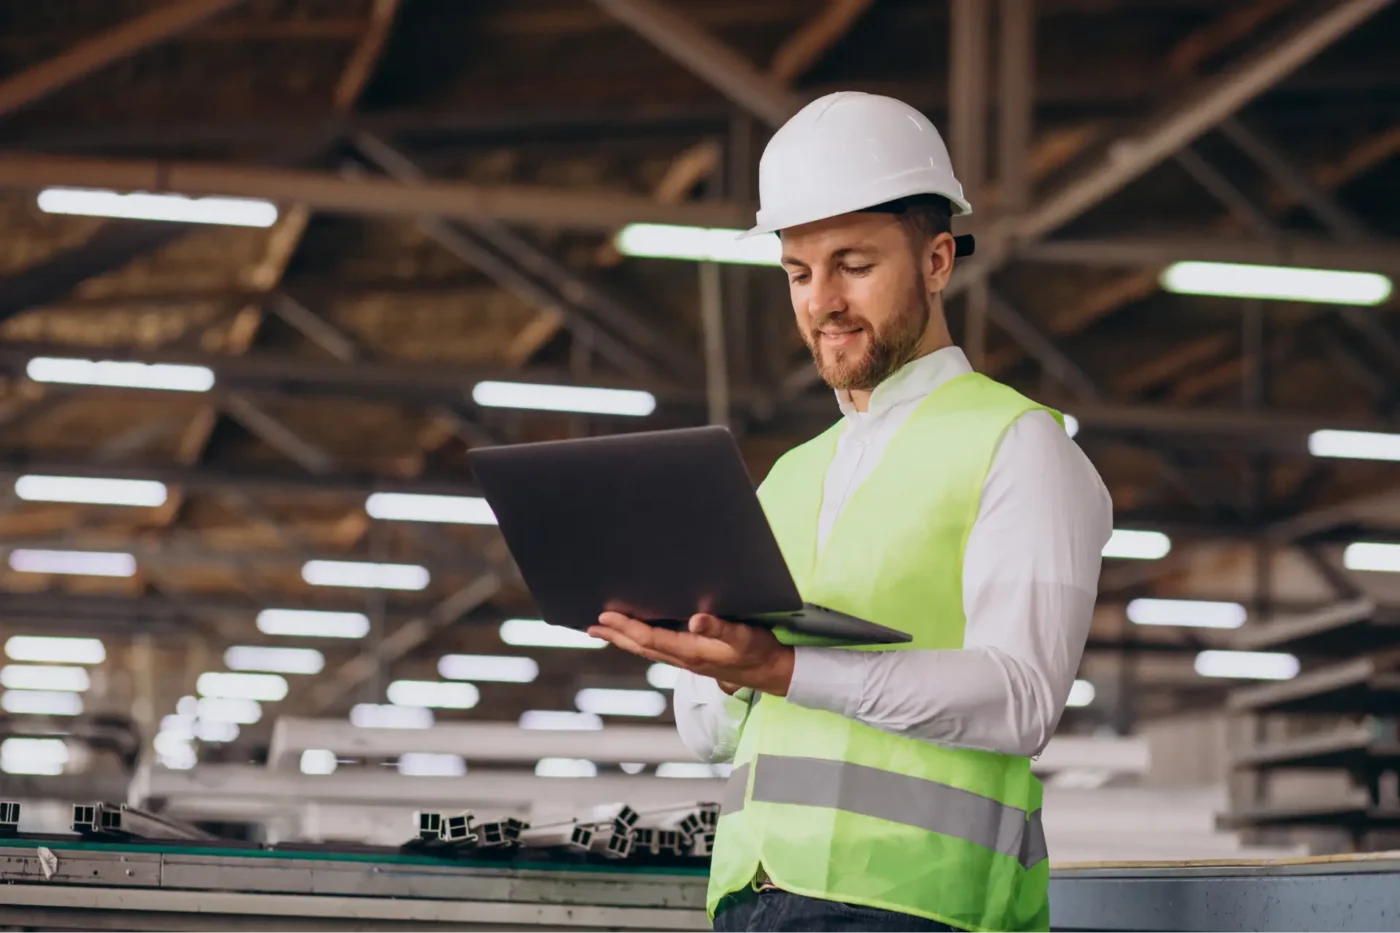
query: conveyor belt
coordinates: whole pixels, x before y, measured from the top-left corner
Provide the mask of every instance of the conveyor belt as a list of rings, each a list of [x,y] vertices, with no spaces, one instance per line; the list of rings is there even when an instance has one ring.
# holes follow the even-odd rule
[[[97,929],[187,930],[276,929],[287,930],[456,928],[461,929],[592,929],[707,930],[703,909],[705,870],[697,867],[600,864],[501,864],[447,861],[427,856],[321,848],[301,851],[17,839],[0,841],[0,924]],[[1052,873],[1052,923],[1056,930],[1400,930],[1400,856],[1394,854],[1258,862],[1117,863],[1058,866]],[[47,875],[41,849],[53,854]]]

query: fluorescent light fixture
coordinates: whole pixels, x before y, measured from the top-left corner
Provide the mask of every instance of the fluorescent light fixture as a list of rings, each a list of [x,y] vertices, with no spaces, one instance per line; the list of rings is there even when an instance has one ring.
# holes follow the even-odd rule
[[[90,679],[87,670],[81,667],[48,666],[34,665],[6,665],[0,672],[0,685],[8,689],[48,690],[66,692],[84,692],[90,688]]]
[[[238,725],[234,723],[209,720],[200,720],[195,723],[194,733],[201,741],[209,743],[226,743],[235,741],[240,733]]]
[[[310,610],[278,609],[265,609],[258,613],[256,624],[260,632],[276,636],[340,638],[357,639],[365,636],[370,630],[370,619],[363,613]]]
[[[484,498],[476,497],[381,492],[370,495],[366,502],[366,511],[373,519],[483,525],[496,525],[497,521],[493,511]]]
[[[308,749],[303,751],[300,757],[300,773],[311,775],[327,775],[335,772],[338,762],[335,753],[328,749]]]
[[[197,701],[196,715],[199,720],[213,722],[225,722],[243,725],[256,724],[261,718],[261,705],[254,699],[227,697],[203,697]]]
[[[646,767],[644,763],[636,762],[621,762],[618,767],[625,773],[631,775],[636,775],[642,773]]]
[[[166,768],[174,770],[188,770],[194,767],[197,762],[197,757],[191,742],[187,737],[161,731],[154,739],[153,746],[156,752],[158,762]]]
[[[701,762],[665,762],[657,765],[656,776],[660,778],[681,779],[706,779],[720,777],[727,777],[732,769],[732,765],[725,763],[708,764]]]
[[[1096,697],[1096,689],[1091,682],[1081,679],[1075,679],[1073,683],[1066,703],[1067,707],[1080,708],[1089,706]]]
[[[1355,542],[1346,547],[1343,554],[1343,562],[1346,569],[1356,571],[1400,572],[1400,544],[1364,542]]]
[[[200,674],[195,687],[200,696],[220,698],[241,699],[269,702],[275,702],[287,697],[288,685],[284,677],[274,674],[219,672],[210,671]]]
[[[17,572],[108,577],[130,577],[136,574],[137,566],[135,557],[128,553],[87,551],[16,549],[10,553],[8,561],[11,569]]]
[[[176,704],[176,715],[191,719],[195,718],[198,714],[198,701],[194,696],[190,695],[180,697]]]
[[[554,731],[597,731],[603,729],[603,723],[600,717],[595,714],[584,712],[541,710],[530,710],[523,713],[518,721],[519,728],[527,730]]]
[[[1308,439],[1309,454],[1319,457],[1391,461],[1400,461],[1400,434],[1326,429],[1313,432]]]
[[[102,663],[106,658],[103,642],[95,638],[55,636],[41,636],[15,635],[6,640],[5,654],[13,660],[30,662],[89,665]]]
[[[1214,650],[1205,650],[1197,655],[1194,666],[1196,673],[1205,677],[1240,679],[1281,680],[1291,679],[1298,674],[1300,667],[1298,659],[1291,654],[1266,652]]]
[[[660,690],[667,690],[674,689],[682,670],[666,663],[657,662],[650,665],[646,674],[647,681],[653,687]]]
[[[529,683],[535,681],[539,673],[539,665],[534,659],[525,657],[481,655],[448,655],[441,658],[438,664],[438,672],[444,679],[489,682],[518,683]]]
[[[655,397],[649,391],[542,384],[484,381],[474,385],[472,396],[475,403],[483,407],[489,407],[642,417],[652,414],[656,407]]]
[[[508,619],[500,627],[500,637],[505,643],[514,646],[596,649],[605,647],[608,643],[576,629],[551,625],[542,620],[530,619]]]
[[[1247,612],[1244,606],[1238,603],[1213,601],[1140,598],[1129,602],[1126,611],[1129,621],[1139,625],[1192,627],[1220,629],[1236,629],[1245,624]]]
[[[479,703],[480,691],[471,683],[448,681],[399,680],[390,683],[386,691],[387,698],[394,706],[454,709],[472,709]]]
[[[51,776],[60,775],[69,760],[69,751],[63,739],[13,736],[0,741],[0,771],[10,774],[41,775]]]
[[[267,200],[235,197],[189,197],[185,195],[141,192],[123,193],[105,189],[55,187],[42,190],[37,199],[38,207],[46,213],[57,214],[266,228],[274,224],[279,216],[276,205]]]
[[[623,255],[637,257],[754,265],[779,266],[781,258],[781,241],[776,237],[754,237],[741,240],[737,238],[743,231],[737,229],[634,223],[623,228],[615,237],[614,246]]]
[[[143,507],[161,506],[167,499],[166,485],[158,481],[34,475],[24,475],[16,480],[14,489],[17,497],[26,501],[58,502]]]
[[[1166,556],[1171,550],[1170,538],[1161,532],[1140,530],[1114,529],[1102,552],[1102,556],[1108,558],[1155,560]]]
[[[1079,431],[1080,427],[1079,420],[1072,415],[1062,413],[1063,423],[1064,428],[1067,434],[1070,438],[1074,438]]]
[[[1159,282],[1166,291],[1184,294],[1341,304],[1357,306],[1370,306],[1384,303],[1392,292],[1392,282],[1378,273],[1230,263],[1187,261],[1175,263],[1165,269]]]
[[[36,382],[187,392],[208,392],[216,381],[213,371],[203,366],[176,364],[150,364],[138,362],[54,357],[34,357],[27,363],[26,372],[27,377]]]
[[[324,657],[320,651],[308,648],[256,646],[233,646],[226,650],[223,657],[225,666],[232,671],[253,671],[283,674],[317,674],[324,668]]]
[[[425,589],[430,579],[428,569],[418,565],[327,560],[312,560],[306,562],[302,569],[302,579],[310,585],[417,591]]]
[[[350,719],[353,725],[360,728],[397,729],[428,729],[434,726],[434,715],[430,709],[418,707],[361,703],[351,708]]]
[[[666,709],[667,703],[665,695],[657,691],[642,690],[598,688],[584,688],[576,694],[575,703],[580,711],[600,715],[654,717],[662,715]]]
[[[460,756],[453,754],[409,752],[400,755],[397,761],[397,770],[399,774],[406,776],[456,777],[465,775],[467,771],[466,761]]]
[[[574,778],[591,778],[597,776],[597,767],[593,762],[583,759],[555,758],[545,758],[538,761],[535,768],[535,775],[541,777]]]
[[[82,714],[84,707],[82,696],[77,693],[40,690],[11,690],[6,691],[0,699],[0,708],[9,713],[16,714],[67,716],[76,716]]]

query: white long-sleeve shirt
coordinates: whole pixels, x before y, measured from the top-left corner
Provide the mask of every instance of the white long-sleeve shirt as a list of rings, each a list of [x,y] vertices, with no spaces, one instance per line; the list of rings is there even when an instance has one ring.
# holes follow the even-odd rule
[[[1020,755],[1037,755],[1052,735],[1069,694],[1086,641],[1096,597],[1102,550],[1112,531],[1111,499],[1092,463],[1048,413],[1034,410],[1017,419],[1004,435],[985,479],[979,509],[964,554],[963,599],[966,622],[963,648],[865,652],[798,646],[787,700],[803,707],[827,710],[889,732],[941,744]],[[972,370],[963,352],[952,346],[912,361],[873,391],[866,413],[855,411],[847,392],[836,393],[846,424],[825,478],[818,533],[819,548],[854,491],[870,476],[891,438],[928,394],[948,380]],[[675,686],[674,709],[681,740],[703,761],[730,761],[753,696],[748,689],[726,696],[713,679],[683,672]]]

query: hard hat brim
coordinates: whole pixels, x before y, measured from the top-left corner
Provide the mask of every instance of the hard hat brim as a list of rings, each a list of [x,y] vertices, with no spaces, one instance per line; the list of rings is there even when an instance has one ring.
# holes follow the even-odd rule
[[[874,207],[882,201],[869,204],[863,204],[833,213],[818,211],[778,219],[771,222],[758,224],[736,236],[737,241],[760,235],[778,233],[782,230],[850,213],[859,213]],[[947,199],[954,208],[953,216],[965,216],[973,213],[970,203],[964,198],[951,196],[943,192],[909,192],[909,194],[934,193]]]

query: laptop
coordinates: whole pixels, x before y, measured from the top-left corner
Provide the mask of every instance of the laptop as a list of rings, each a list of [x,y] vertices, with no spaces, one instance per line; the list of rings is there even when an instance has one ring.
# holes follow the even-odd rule
[[[803,601],[784,561],[732,434],[724,427],[702,427],[471,449],[468,461],[523,578],[547,622],[580,630],[594,624],[602,611],[613,610],[656,625],[682,629],[692,614],[704,611],[725,619],[811,636],[836,644],[894,644],[912,641],[909,634]]]

